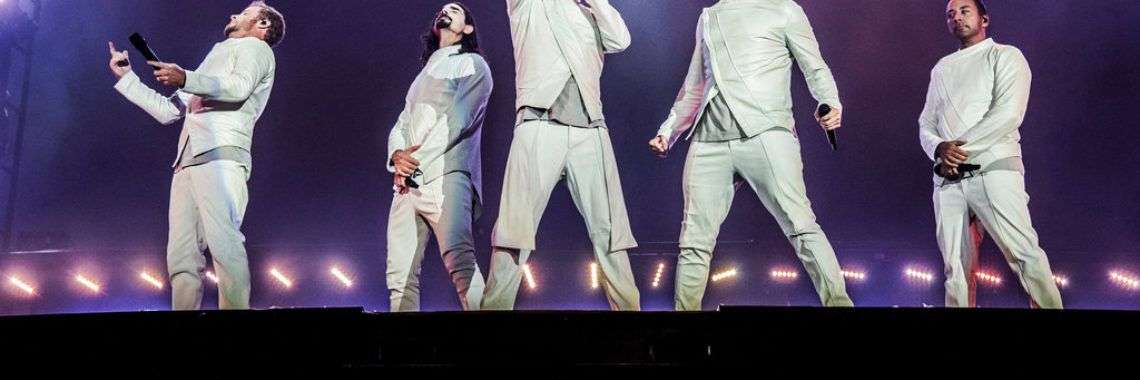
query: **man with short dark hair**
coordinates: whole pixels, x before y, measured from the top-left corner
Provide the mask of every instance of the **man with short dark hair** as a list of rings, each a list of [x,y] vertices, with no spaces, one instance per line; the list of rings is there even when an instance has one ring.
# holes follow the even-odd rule
[[[1062,308],[1062,301],[1045,252],[1041,249],[1030,219],[1021,153],[1019,129],[1027,109],[1032,77],[1029,66],[1023,54],[1015,47],[996,43],[986,35],[991,19],[982,0],[950,0],[945,10],[947,28],[960,42],[960,49],[940,60],[932,71],[925,107],[919,119],[921,145],[934,164],[934,202],[938,243],[944,259],[946,282],[946,307],[976,307],[975,283],[978,249],[983,235],[988,231],[1027,291],[1033,306],[1044,308]]]
[[[166,126],[183,119],[170,196],[167,262],[172,292],[172,308],[176,310],[200,309],[203,292],[202,277],[206,268],[205,251],[209,250],[218,279],[219,309],[249,309],[250,277],[244,236],[240,229],[248,201],[247,181],[251,170],[251,144],[254,125],[266,107],[274,82],[275,58],[271,47],[280,42],[285,32],[284,18],[278,11],[257,0],[239,14],[231,16],[225,30],[226,40],[216,44],[196,70],[186,70],[173,63],[149,62],[158,83],[178,89],[171,97],[164,96],[146,86],[131,69],[127,51],[117,51],[109,41],[110,69],[118,79],[114,89]]]

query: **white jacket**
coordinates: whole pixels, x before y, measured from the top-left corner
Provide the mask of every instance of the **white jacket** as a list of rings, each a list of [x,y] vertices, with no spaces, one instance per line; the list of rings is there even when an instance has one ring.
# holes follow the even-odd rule
[[[785,128],[794,131],[790,85],[792,61],[796,61],[804,74],[811,94],[821,104],[842,107],[833,75],[822,57],[812,28],[802,8],[792,0],[723,0],[701,12],[696,31],[696,43],[687,76],[669,115],[656,134],[667,137],[670,147],[697,122],[717,90],[723,95],[734,116],[748,135],[754,135],[771,128]]]
[[[961,147],[969,153],[968,163],[984,166],[1003,158],[1021,156],[1019,129],[1027,109],[1032,77],[1029,66],[1023,54],[1016,47],[995,43],[991,38],[975,45],[948,55],[939,61],[932,71],[926,103],[919,119],[921,144],[929,159],[936,160],[935,151],[940,142],[960,140],[966,143]]]
[[[423,175],[412,179],[421,185],[426,184],[448,173],[463,172],[469,176],[477,193],[481,195],[481,130],[488,101],[493,88],[493,83],[490,70],[482,56],[472,53],[458,54],[461,46],[453,45],[435,51],[408,90],[404,108],[390,133],[388,141],[388,171],[395,173],[395,168],[391,165],[391,159],[396,151],[417,145],[422,147],[410,155],[421,163],[419,168]]]
[[[609,0],[585,0],[589,8],[578,5],[576,0],[506,0],[510,20],[516,66],[516,110],[525,107],[545,109],[550,107],[562,92],[571,74],[575,77],[591,121],[604,120],[600,93],[600,82],[605,54],[621,52],[630,45],[630,34],[620,14],[610,5]]]
[[[222,146],[234,146],[250,151],[254,126],[267,104],[274,81],[275,69],[275,58],[271,47],[262,40],[252,37],[226,39],[216,44],[196,70],[186,70],[186,84],[169,98],[161,95],[141,82],[135,73],[129,72],[114,85],[115,89],[164,125],[170,125],[180,119],[184,119],[176,158],[173,165],[177,165],[187,140],[191,143],[192,155],[197,155]]]

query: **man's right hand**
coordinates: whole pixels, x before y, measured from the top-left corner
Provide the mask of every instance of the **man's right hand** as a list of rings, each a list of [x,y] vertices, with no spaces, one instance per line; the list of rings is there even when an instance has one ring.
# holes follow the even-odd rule
[[[664,158],[667,154],[669,149],[667,140],[665,136],[659,135],[649,141],[649,146],[652,152],[659,157]]]
[[[969,154],[963,149],[960,147],[966,143],[962,141],[955,140],[941,143],[936,147],[936,156],[941,159],[943,163],[951,168],[956,168],[963,163],[969,158]]]
[[[131,71],[131,67],[129,63],[129,57],[127,51],[117,51],[113,43],[114,42],[108,42],[110,57],[109,67],[118,80]],[[126,66],[120,66],[120,62],[125,62]]]
[[[420,149],[422,145],[416,145],[406,149],[398,150],[392,155],[391,160],[392,164],[395,168],[397,176],[411,177],[421,163],[410,155]]]

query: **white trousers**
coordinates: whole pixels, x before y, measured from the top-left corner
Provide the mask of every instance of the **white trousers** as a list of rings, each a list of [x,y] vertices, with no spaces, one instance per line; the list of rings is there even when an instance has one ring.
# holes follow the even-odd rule
[[[172,309],[177,310],[196,310],[200,308],[203,294],[203,275],[206,268],[205,250],[209,249],[218,281],[219,309],[248,309],[250,305],[250,277],[247,253],[244,244],[245,238],[240,229],[248,201],[248,168],[234,161],[221,160],[182,169],[175,174],[172,181],[169,211],[169,231],[167,249],[167,263],[172,291]]]
[[[819,225],[806,194],[798,139],[789,130],[773,129],[750,138],[720,142],[693,142],[690,147],[684,170],[683,185],[685,203],[676,281],[675,308],[682,311],[700,310],[709,275],[709,267],[719,231],[731,207],[735,192],[734,177],[738,175],[750,185],[787,237],[805,268],[823,304],[827,306],[852,306],[833,248]]]
[[[537,225],[547,205],[552,191],[564,176],[574,202],[584,219],[593,247],[594,254],[601,272],[599,278],[613,310],[640,310],[640,296],[635,284],[626,250],[611,250],[611,213],[601,135],[608,132],[601,128],[578,128],[541,121],[524,123],[516,128],[509,155],[501,205],[500,223],[505,213],[526,213],[526,215],[513,215],[514,218],[525,218]],[[513,310],[522,277],[522,268],[530,254],[530,250],[495,246],[491,261],[491,268],[483,301],[483,310]],[[513,226],[496,224],[496,234],[500,228],[509,228]],[[626,210],[613,210],[624,214]]]
[[[1062,301],[1045,252],[1040,248],[1037,235],[1032,226],[1028,206],[1029,197],[1025,190],[1024,175],[1018,171],[1000,170],[986,173],[936,187],[933,194],[938,244],[943,255],[945,271],[946,307],[975,307],[975,274],[979,246],[984,235],[988,231],[1005,257],[1012,270],[1018,277],[1021,284],[1027,291],[1034,306],[1045,308],[1062,308]]]
[[[443,262],[457,291],[462,310],[479,310],[484,289],[484,280],[476,261],[472,225],[476,217],[475,191],[469,177],[464,173],[457,172],[447,174],[405,194],[394,195],[390,211],[387,232],[387,284],[390,294],[390,310],[394,312],[420,311],[420,277],[424,255],[429,236],[429,230],[434,231]]]

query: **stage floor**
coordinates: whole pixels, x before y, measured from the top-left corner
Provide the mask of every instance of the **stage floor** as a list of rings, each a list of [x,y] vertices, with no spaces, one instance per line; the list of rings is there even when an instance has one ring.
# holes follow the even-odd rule
[[[94,370],[129,370],[141,375],[233,366],[253,371],[316,370],[362,374],[404,369],[444,372],[496,367],[534,369],[554,367],[572,370],[639,370],[786,367],[792,362],[821,360],[826,364],[870,368],[900,361],[946,365],[947,358],[1007,361],[1023,356],[1037,360],[1100,351],[1135,354],[1140,313],[1128,311],[862,308],[846,309],[723,306],[719,311],[688,313],[658,312],[630,313],[557,311],[519,312],[368,313],[358,308],[182,312],[151,312],[0,317],[0,339],[3,343],[5,367],[51,368],[38,363],[64,363]]]

